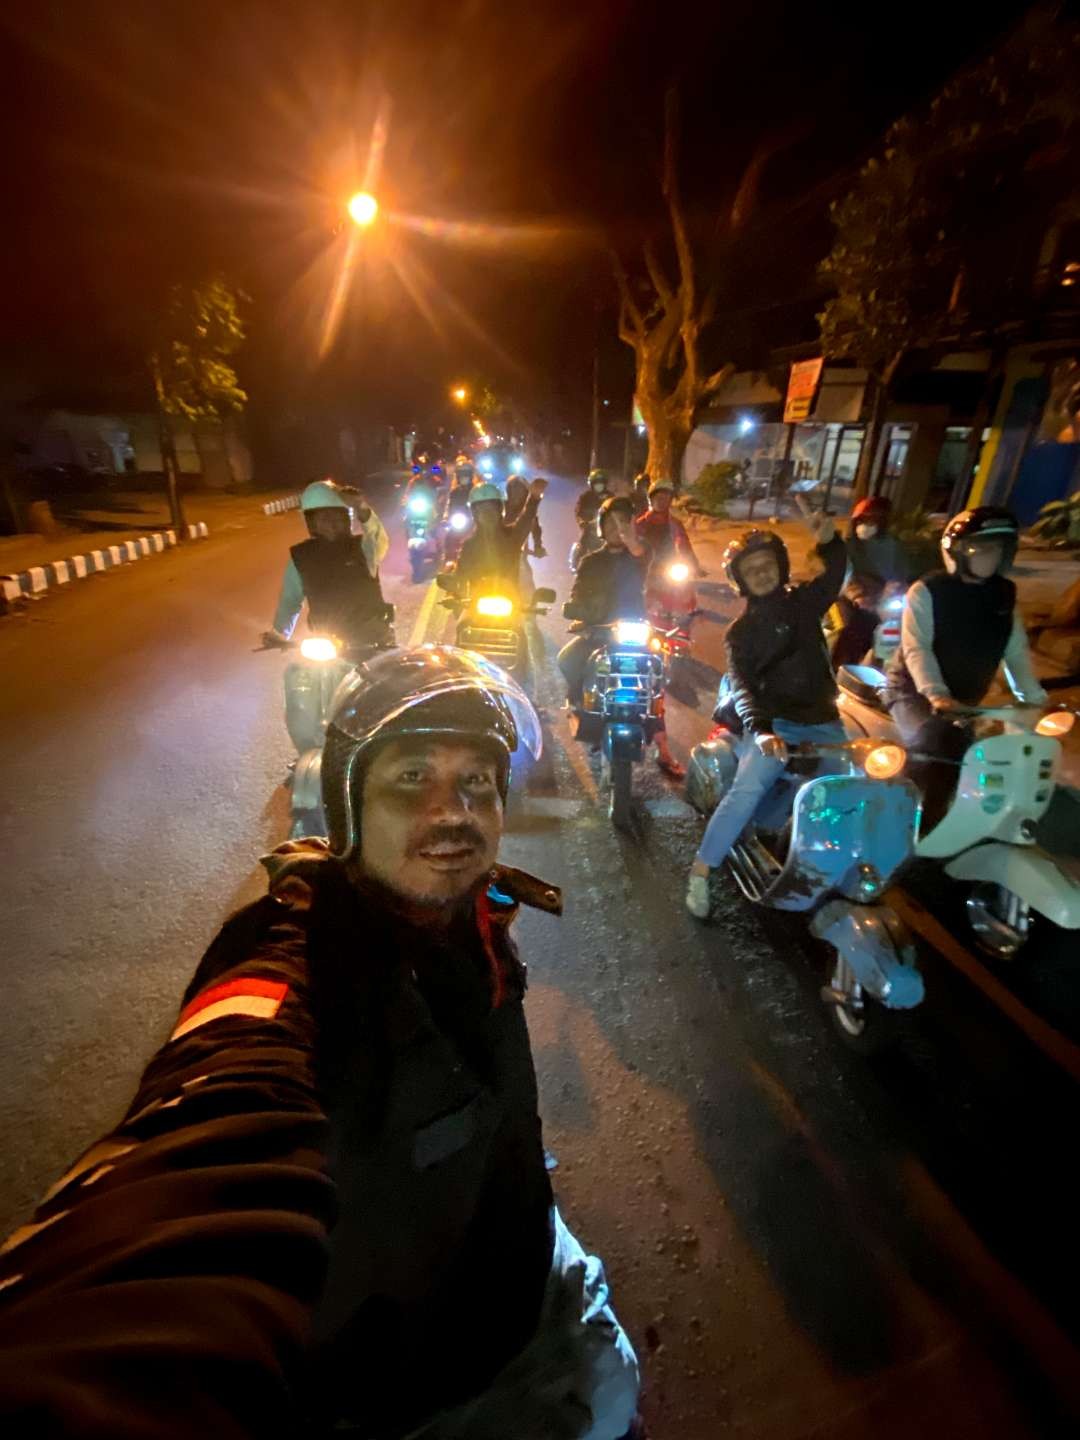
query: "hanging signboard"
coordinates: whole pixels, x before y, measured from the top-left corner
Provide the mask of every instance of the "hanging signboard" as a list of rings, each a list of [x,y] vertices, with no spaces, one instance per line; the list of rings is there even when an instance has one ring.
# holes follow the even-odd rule
[[[797,424],[807,420],[810,414],[823,365],[823,356],[809,360],[794,362],[791,366],[783,417],[784,424]]]

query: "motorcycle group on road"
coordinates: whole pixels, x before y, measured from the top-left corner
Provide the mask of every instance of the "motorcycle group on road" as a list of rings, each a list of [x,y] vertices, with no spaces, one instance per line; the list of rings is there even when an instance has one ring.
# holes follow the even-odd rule
[[[365,497],[325,479],[309,484],[301,501],[309,537],[292,548],[267,645],[297,651],[285,670],[285,720],[297,755],[292,775],[293,838],[267,858],[269,894],[227,921],[189,983],[171,1037],[152,1060],[123,1122],[82,1156],[0,1250],[0,1414],[12,1435],[115,1436],[359,1434],[436,1439],[642,1436],[636,1357],[610,1306],[603,1268],[570,1233],[554,1204],[523,1006],[525,976],[509,930],[520,904],[558,915],[559,890],[497,861],[506,800],[543,745],[535,694],[535,620],[556,598],[533,583],[527,552],[544,554],[539,514],[546,482],[508,474],[504,491],[461,456],[448,483],[439,466],[417,466],[403,498],[407,553],[414,582],[433,576],[455,624],[455,644],[399,648],[378,577],[389,537]],[[1050,804],[1069,713],[1052,709],[1034,673],[1009,571],[1019,538],[1015,518],[992,506],[962,512],[944,529],[941,572],[911,576],[880,500],[857,506],[847,543],[827,515],[807,516],[821,572],[793,584],[787,550],[775,531],[749,529],[724,551],[725,579],[745,605],[727,632],[727,664],[710,735],[682,769],[668,746],[664,699],[689,661],[701,568],[663,477],[615,488],[593,470],[577,503],[569,640],[559,654],[572,737],[599,753],[613,824],[634,834],[633,770],[649,752],[709,820],[687,881],[687,910],[708,921],[721,866],[753,904],[802,913],[831,956],[822,996],[840,1039],[862,1054],[891,1039],[894,1018],[924,997],[914,944],[889,899],[889,885],[912,864],[933,862],[955,887],[976,944],[1000,963],[1080,928],[1080,885],[1036,842],[1035,825]],[[985,697],[1001,668],[1018,704],[985,709]],[[293,639],[306,601],[310,635]]]

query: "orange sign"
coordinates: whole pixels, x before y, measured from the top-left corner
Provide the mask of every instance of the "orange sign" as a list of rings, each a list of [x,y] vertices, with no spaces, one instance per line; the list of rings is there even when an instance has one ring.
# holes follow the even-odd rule
[[[783,417],[784,424],[797,424],[808,419],[823,366],[823,356],[809,360],[794,362],[791,367]]]

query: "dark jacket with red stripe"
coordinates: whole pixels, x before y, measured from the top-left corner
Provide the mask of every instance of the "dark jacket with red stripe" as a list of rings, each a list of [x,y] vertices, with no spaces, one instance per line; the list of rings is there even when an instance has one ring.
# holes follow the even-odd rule
[[[125,1120],[72,1167],[0,1255],[0,1433],[22,1437],[240,1437],[308,1434],[346,1416],[370,1436],[404,1435],[437,1409],[479,1393],[535,1329],[551,1258],[550,1187],[544,1163],[533,1066],[523,1012],[524,972],[507,933],[519,898],[556,912],[559,895],[518,872],[497,870],[493,887],[452,933],[439,937],[403,924],[377,897],[353,891],[339,866],[305,846],[284,847],[271,894],[228,921],[206,954],[184,1000],[188,1030],[153,1057]],[[223,1015],[253,977],[263,1013],[274,1008],[275,983],[287,987],[275,1015]]]

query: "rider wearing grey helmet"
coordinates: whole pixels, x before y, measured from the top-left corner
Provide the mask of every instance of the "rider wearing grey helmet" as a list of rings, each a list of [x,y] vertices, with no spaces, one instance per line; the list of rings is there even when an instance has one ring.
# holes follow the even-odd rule
[[[412,1435],[623,1438],[636,1422],[637,1361],[609,1305],[602,1265],[584,1254],[554,1207],[541,1133],[535,1075],[524,1011],[525,972],[509,933],[519,902],[558,914],[559,891],[496,861],[512,759],[541,744],[536,712],[512,679],[482,657],[439,646],[378,655],[341,687],[330,717],[323,777],[330,842],[292,842],[268,857],[271,893],[228,920],[197,971],[171,1039],[152,1063],[125,1121],[62,1180],[0,1256],[0,1413],[9,1434],[136,1435],[165,1440],[196,1434],[329,1436],[344,1431],[399,1440]]]

